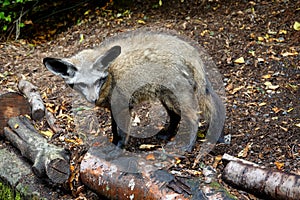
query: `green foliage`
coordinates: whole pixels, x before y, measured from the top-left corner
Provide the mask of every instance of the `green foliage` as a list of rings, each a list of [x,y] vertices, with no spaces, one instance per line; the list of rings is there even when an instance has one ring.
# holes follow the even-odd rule
[[[12,200],[16,200],[20,199],[20,195],[19,193],[15,194],[13,190],[11,189],[12,188],[4,184],[0,181],[0,199]]]
[[[24,23],[20,23],[22,22],[17,19],[20,19],[24,13],[23,7],[29,2],[31,2],[34,0],[0,0],[0,5],[1,9],[0,14],[0,31],[7,31],[9,27],[13,26],[15,24],[20,27],[24,27]]]

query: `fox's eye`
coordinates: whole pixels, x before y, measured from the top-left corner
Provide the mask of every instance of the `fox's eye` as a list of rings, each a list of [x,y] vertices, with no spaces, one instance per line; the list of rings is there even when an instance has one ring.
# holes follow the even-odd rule
[[[98,79],[96,82],[96,85],[100,85],[102,83],[102,79]]]
[[[105,78],[101,78],[96,81],[96,85],[101,86],[105,80]]]
[[[74,86],[74,84],[68,84],[72,89]]]
[[[98,85],[103,85],[107,78],[107,75],[106,77],[98,79],[97,82]]]

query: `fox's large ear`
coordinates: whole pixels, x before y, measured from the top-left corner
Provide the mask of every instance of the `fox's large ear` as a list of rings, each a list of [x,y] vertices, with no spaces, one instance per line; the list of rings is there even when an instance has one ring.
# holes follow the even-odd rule
[[[72,78],[75,74],[76,70],[77,71],[76,67],[72,64],[66,61],[61,60],[61,59],[47,57],[43,59],[43,63],[49,71],[64,78]]]
[[[94,64],[93,63],[93,68],[98,69],[105,71],[107,70],[111,62],[113,62],[121,53],[121,47],[119,46],[115,46],[111,48],[105,53],[105,54],[98,58]]]

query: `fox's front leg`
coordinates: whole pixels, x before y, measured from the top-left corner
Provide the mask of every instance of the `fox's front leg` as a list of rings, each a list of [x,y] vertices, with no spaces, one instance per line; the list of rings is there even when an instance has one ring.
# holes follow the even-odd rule
[[[111,122],[113,137],[112,143],[118,146],[118,144],[121,139],[118,133],[118,129],[117,124],[114,118],[112,112],[111,114]]]
[[[113,115],[111,111],[111,121],[112,127],[113,139],[112,143],[119,147],[120,148],[124,148],[128,141],[129,135],[130,115],[129,118],[122,116],[123,117],[125,117],[118,121],[120,124],[117,123],[114,116]],[[117,116],[117,117],[121,117],[121,116]]]

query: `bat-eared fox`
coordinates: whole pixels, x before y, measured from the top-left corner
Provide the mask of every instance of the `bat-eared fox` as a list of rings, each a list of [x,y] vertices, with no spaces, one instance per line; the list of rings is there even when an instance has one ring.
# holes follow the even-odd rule
[[[197,43],[175,34],[168,31],[156,30],[137,30],[123,33],[107,39],[97,47],[82,51],[70,58],[52,58],[48,57],[44,58],[43,62],[47,69],[53,73],[62,77],[67,84],[86,98],[86,100],[99,106],[105,107],[110,109],[112,114],[112,121],[113,143],[120,147],[124,147],[127,141],[130,121],[127,116],[122,114],[122,110],[126,108],[130,111],[135,105],[147,100],[159,100],[166,110],[169,116],[169,122],[163,134],[158,133],[158,137],[168,140],[174,136],[183,137],[189,137],[183,149],[191,151],[197,136],[197,131],[191,135],[188,133],[183,133],[186,129],[180,129],[181,124],[184,123],[198,128],[199,116],[203,116],[209,125],[207,133],[211,138],[216,137],[213,141],[222,140],[223,136],[223,129],[225,118],[225,108],[222,101],[213,89],[207,77],[204,64]],[[185,122],[181,122],[184,118]],[[195,131],[195,127],[191,130]]]

